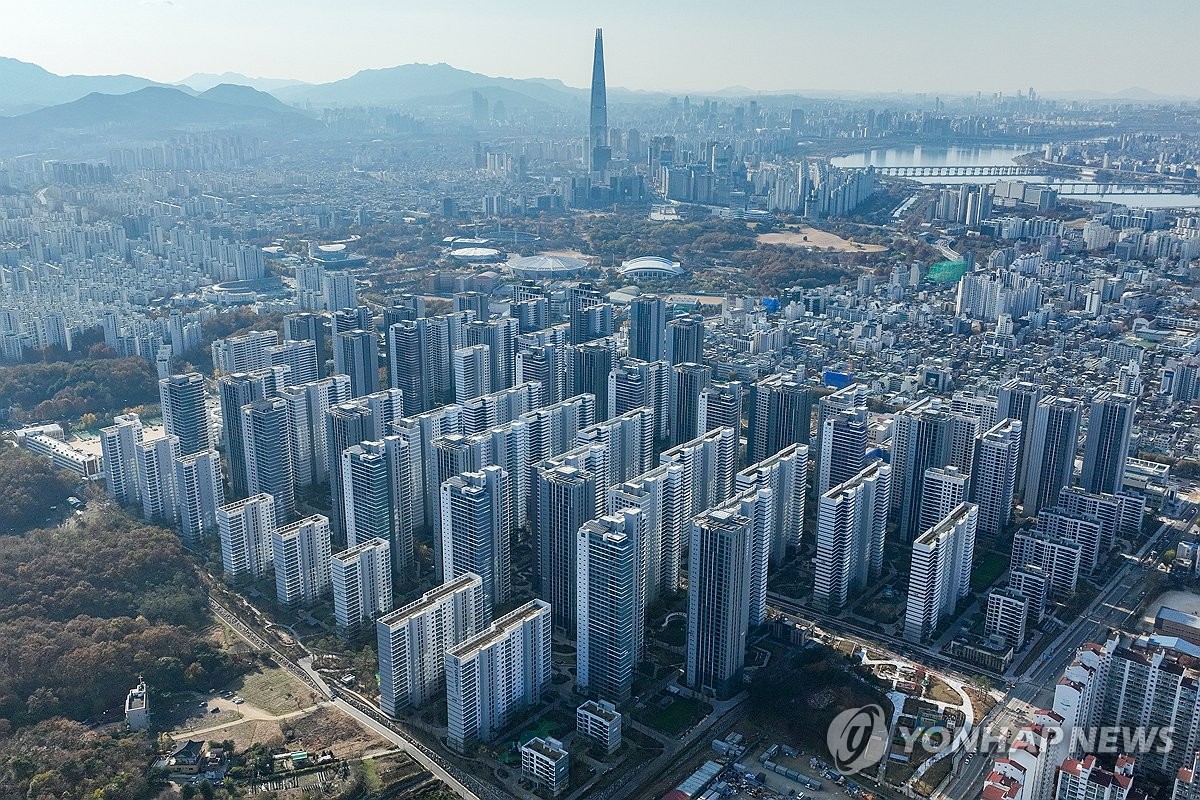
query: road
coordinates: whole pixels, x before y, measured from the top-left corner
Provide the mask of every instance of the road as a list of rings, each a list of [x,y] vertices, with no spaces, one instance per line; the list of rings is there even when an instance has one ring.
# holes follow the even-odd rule
[[[1179,534],[1195,523],[1197,518],[1194,514],[1185,525],[1176,520],[1164,522],[1135,555],[1119,568],[1081,617],[1070,624],[1046,650],[1041,660],[1025,671],[983,723],[995,729],[1017,729],[1028,721],[1028,711],[1051,707],[1053,699],[1053,687],[1080,646],[1086,642],[1096,641],[1110,628],[1124,626],[1140,601],[1139,588],[1153,572],[1153,564],[1144,564],[1146,557],[1168,531]],[[956,800],[978,796],[987,773],[991,770],[992,760],[986,753],[959,762],[951,779],[940,796]]]
[[[397,725],[372,706],[348,693],[326,683],[283,654],[248,626],[237,615],[210,597],[212,611],[251,645],[269,651],[277,664],[292,674],[340,710],[402,749],[419,764],[445,783],[464,800],[505,800],[508,796],[484,786],[444,761],[435,753],[416,740],[405,735],[397,729]],[[467,783],[475,784],[475,792],[468,788]]]

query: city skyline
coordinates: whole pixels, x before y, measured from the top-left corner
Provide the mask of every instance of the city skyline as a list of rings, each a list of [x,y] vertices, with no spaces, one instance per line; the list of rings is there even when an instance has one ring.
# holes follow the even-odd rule
[[[1187,37],[1200,21],[1200,7],[1177,0],[1163,0],[1154,19],[1123,16],[1120,26],[1106,23],[1123,9],[1114,2],[1038,5],[1026,0],[1008,6],[1006,20],[996,20],[979,8],[933,0],[918,14],[906,7],[870,0],[839,4],[759,2],[739,17],[706,0],[685,15],[619,0],[586,21],[574,9],[539,0],[496,15],[474,0],[424,7],[359,0],[333,7],[309,1],[284,5],[276,0],[259,0],[248,7],[225,0],[119,0],[101,7],[81,0],[57,0],[10,12],[0,39],[0,55],[34,63],[56,74],[133,74],[164,83],[180,83],[194,74],[236,72],[247,76],[313,83],[333,82],[365,69],[380,69],[411,63],[444,64],[497,77],[557,79],[581,91],[590,84],[590,64],[578,54],[594,26],[606,29],[609,88],[658,93],[892,93],[969,94],[1035,88],[1042,93],[1105,97],[1133,94],[1197,97],[1191,78],[1200,63]],[[488,32],[482,43],[467,43],[461,32],[462,18],[473,15]],[[1146,59],[1130,44],[1140,34],[1155,41],[1155,59]],[[1052,54],[1042,59],[1020,58],[1020,51]],[[97,37],[116,46],[94,48]],[[163,31],[186,31],[187,36],[163,36]],[[947,69],[929,70],[931,57]],[[1008,47],[1015,48],[1011,61],[1001,58]]]

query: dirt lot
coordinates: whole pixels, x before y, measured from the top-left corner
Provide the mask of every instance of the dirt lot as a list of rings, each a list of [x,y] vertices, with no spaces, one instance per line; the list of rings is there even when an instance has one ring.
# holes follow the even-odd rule
[[[280,668],[271,668],[248,673],[232,683],[227,688],[243,698],[248,703],[276,716],[290,713],[314,705],[317,698],[309,688]]]
[[[843,252],[856,252],[873,253],[886,251],[887,247],[882,245],[862,244],[850,241],[831,233],[804,226],[788,226],[786,231],[760,234],[755,238],[758,243],[822,249],[831,249]]]

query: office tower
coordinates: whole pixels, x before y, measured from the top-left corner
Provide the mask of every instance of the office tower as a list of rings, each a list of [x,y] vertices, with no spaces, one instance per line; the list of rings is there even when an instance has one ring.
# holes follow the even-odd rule
[[[1028,439],[1028,456],[1026,460],[1026,481],[1024,495],[1024,511],[1027,516],[1033,516],[1042,508],[1055,503],[1060,490],[1071,483],[1081,417],[1081,406],[1077,401],[1063,397],[1048,397],[1039,401],[1034,412],[1033,429]]]
[[[700,423],[700,431],[707,432],[722,427],[728,427],[734,429],[740,437],[742,414],[742,384],[733,380],[727,383],[713,383],[702,389],[701,406],[703,413],[703,418]]]
[[[425,593],[418,599],[379,618],[376,624],[380,690],[380,707],[388,716],[396,717],[402,709],[422,706],[444,688],[445,656],[448,651],[479,632],[485,624],[485,611],[481,577],[467,573]]]
[[[696,692],[722,699],[730,697],[741,690],[750,611],[751,570],[753,561],[751,520],[731,510],[713,510],[695,517],[691,524],[688,570],[688,627],[685,683]]]
[[[955,466],[927,469],[923,477],[920,525],[921,530],[928,530],[951,513],[954,509],[969,499],[969,476]]]
[[[509,316],[484,322],[474,321],[464,327],[468,346],[482,344],[489,348],[490,381],[491,391],[499,391],[513,386],[515,378],[515,361],[517,346],[517,338],[519,333],[517,320]]]
[[[136,448],[143,440],[143,429],[140,417],[136,414],[115,415],[113,425],[102,428],[100,432],[102,462],[107,494],[120,504],[129,505],[139,501],[139,485],[136,456]]]
[[[511,577],[511,553],[510,549],[512,510],[509,506],[509,473],[499,467],[488,466],[476,471],[463,473],[447,480],[440,486],[441,508],[441,543],[442,573],[444,580],[449,581],[469,572],[482,577],[489,620],[492,610],[508,603]]]
[[[273,536],[272,557],[274,568],[277,599],[282,606],[311,605],[328,593],[331,587],[331,538],[328,518],[322,515],[313,515],[276,529]]]
[[[282,387],[278,396],[287,404],[288,424],[293,437],[292,445],[293,472],[297,486],[321,485],[330,481],[330,450],[328,444],[328,415],[330,408],[350,400],[350,382],[347,375],[334,375],[327,378],[296,386]]]
[[[456,349],[453,354],[454,398],[457,404],[492,392],[491,377],[491,351],[487,345],[479,344]]]
[[[1084,490],[1094,493],[1120,494],[1124,487],[1124,475],[1129,450],[1136,400],[1132,396],[1110,392],[1100,392],[1092,398],[1085,439],[1082,472],[1080,484]]]
[[[317,376],[314,380],[326,377],[326,362],[330,359],[324,330],[325,326],[325,319],[321,315],[309,313],[298,313],[284,316],[284,340],[305,341],[310,341],[314,343],[317,368]]]
[[[751,384],[748,408],[747,449],[747,462],[752,464],[768,458],[787,446],[797,443],[808,444],[810,440],[811,414],[812,401],[809,389],[790,375],[776,374],[761,379]]]
[[[609,411],[609,376],[613,367],[613,351],[610,342],[589,341],[574,348],[572,357],[573,395],[588,393],[595,397],[596,420],[606,419]]]
[[[225,576],[231,582],[247,577],[256,578],[262,576],[272,564],[273,534],[276,528],[275,501],[269,494],[255,494],[248,498],[222,506],[217,511],[217,523],[220,536],[222,560]]]
[[[776,565],[782,563],[789,549],[797,549],[800,545],[804,527],[805,507],[808,478],[808,446],[794,443],[770,457],[737,473],[735,480],[735,492],[740,494],[750,489],[770,488],[774,498],[773,515],[774,519],[769,554],[770,563]]]
[[[266,369],[251,373],[240,372],[220,376],[217,381],[218,396],[220,404],[225,440],[225,447],[230,469],[230,478],[234,494],[240,497],[249,493],[248,474],[246,470],[245,447],[241,422],[243,408],[256,401],[274,397],[284,388],[280,380],[284,375],[282,369]]]
[[[1030,609],[1030,601],[1023,593],[1010,587],[991,590],[988,594],[984,619],[984,634],[990,636],[997,636],[1015,650],[1019,650],[1025,642],[1027,625]]]
[[[534,381],[540,385],[540,405],[551,405],[562,400],[567,390],[566,383],[566,354],[561,346],[557,345],[529,346],[518,351],[515,356],[516,372],[515,380],[519,384]]]
[[[1015,419],[1021,422],[1020,459],[1019,472],[1016,485],[1018,497],[1022,497],[1028,480],[1028,468],[1030,456],[1029,442],[1032,434],[1035,412],[1042,398],[1042,388],[1038,385],[1013,379],[1001,385],[997,393],[997,405],[996,420]]]
[[[435,404],[429,335],[429,320],[417,319],[409,321],[401,321],[387,327],[387,357],[390,388],[403,391],[405,416],[414,416],[433,408]]]
[[[335,372],[350,376],[352,397],[359,397],[377,392],[379,388],[379,358],[377,337],[374,333],[366,330],[358,329],[338,334],[334,337],[334,354],[339,356]]]
[[[695,363],[686,363],[674,366],[670,390],[670,404],[669,437],[671,444],[676,445],[689,441],[705,433],[700,427],[703,417],[701,406],[703,389],[709,385],[712,370],[707,366]]]
[[[539,703],[551,679],[551,651],[552,629],[550,606],[543,601],[534,599],[495,621],[479,633],[446,651],[445,670],[449,746],[459,752],[465,752],[476,743],[489,741],[512,721],[516,713]]]
[[[927,641],[955,611],[960,603],[970,592],[970,578],[977,521],[977,507],[969,503],[963,503],[944,519],[924,532],[913,542],[904,630],[905,639],[915,642]]]
[[[1015,419],[1004,419],[980,436],[977,443],[974,465],[971,471],[970,499],[979,507],[978,534],[986,536],[999,536],[1011,520],[1017,479],[1019,474],[1022,423]]]
[[[201,374],[193,372],[168,377],[159,381],[160,403],[166,434],[179,436],[181,455],[188,455],[214,447],[205,401],[204,382]]]
[[[571,344],[577,345],[597,339],[611,336],[613,332],[613,306],[604,300],[604,296],[591,283],[582,283],[567,290],[567,297],[569,317],[569,338]]]
[[[817,606],[831,613],[840,611],[852,596],[861,592],[881,574],[891,487],[892,468],[881,462],[874,462],[849,480],[827,490],[818,499],[813,601]]]
[[[331,557],[331,582],[333,590],[335,623],[342,633],[353,633],[364,621],[373,619],[392,610],[392,574],[390,544],[386,539],[369,539]]]
[[[665,300],[656,295],[640,295],[631,300],[629,306],[629,357],[646,362],[654,362],[663,359],[667,312]]]
[[[241,372],[253,372],[271,366],[268,349],[278,344],[278,333],[272,330],[267,331],[253,331],[237,336],[214,340],[211,345],[212,360],[215,373],[219,375]]]
[[[286,385],[298,385],[318,380],[319,376],[316,342],[307,340],[286,340],[279,344],[268,348],[267,353],[270,367],[286,366],[289,370],[286,376]]]
[[[322,291],[325,308],[333,311],[358,307],[358,301],[356,281],[350,273],[340,272],[327,272],[322,277]]]
[[[954,421],[950,412],[937,400],[923,398],[896,415],[894,426],[892,463],[896,469],[893,478],[892,504],[899,509],[901,517],[900,534],[904,541],[911,541],[924,529],[919,526],[922,518],[923,482],[926,469],[951,464]]]
[[[622,358],[615,363],[609,377],[608,401],[609,405],[608,416],[619,416],[638,408],[648,408],[654,410],[656,427],[655,438],[660,441],[665,441],[668,435],[670,390],[669,379],[674,375],[666,361],[647,362],[633,358]]]
[[[595,35],[590,107],[587,164],[589,172],[603,176],[606,170],[611,157],[611,151],[608,145],[608,130],[607,107],[604,67],[602,30],[598,28]]]
[[[174,478],[174,494],[178,511],[180,535],[186,543],[193,544],[204,538],[217,527],[217,509],[225,504],[224,483],[222,476],[220,454],[215,450],[209,450],[178,457],[172,467]]]
[[[703,318],[696,314],[670,320],[666,325],[664,358],[673,366],[689,363],[704,364],[704,351],[703,347],[705,328]]]
[[[596,508],[597,487],[595,475],[589,471],[565,464],[548,469],[540,468],[535,471],[536,500],[531,525],[534,544],[536,582],[539,596],[552,606],[555,627],[573,638],[576,628],[576,564],[579,532],[584,523],[596,517],[601,509]]]
[[[577,602],[577,686],[581,691],[619,703],[630,698],[636,668],[641,656],[644,635],[645,593],[641,575],[641,547],[646,525],[641,512],[633,508],[626,508],[616,513],[589,520],[579,528],[575,537]]]
[[[247,479],[247,491],[251,494],[267,493],[274,498],[276,520],[289,521],[295,512],[295,484],[291,451],[292,439],[285,400],[277,398],[257,400],[241,409],[241,420],[244,459]]]
[[[165,436],[156,439],[139,443],[135,449],[139,491],[143,517],[150,520],[156,520],[165,525],[173,525],[178,515],[174,470],[174,464],[179,455],[179,439],[174,436]]]
[[[570,756],[561,741],[548,737],[535,737],[520,746],[521,772],[523,779],[546,792],[552,797],[556,797],[566,791],[569,785]],[[1122,797],[1113,800],[1126,800]]]
[[[414,543],[417,524],[415,509],[420,506],[420,454],[406,436],[393,435],[378,441],[369,441],[346,448],[341,456],[343,512],[347,545],[351,547],[367,539],[382,538],[391,542],[392,565],[398,578],[403,579],[410,577],[414,564]]]
[[[820,436],[821,452],[816,490],[821,493],[849,480],[866,466],[866,451],[869,438],[865,408],[832,413],[825,418]]]

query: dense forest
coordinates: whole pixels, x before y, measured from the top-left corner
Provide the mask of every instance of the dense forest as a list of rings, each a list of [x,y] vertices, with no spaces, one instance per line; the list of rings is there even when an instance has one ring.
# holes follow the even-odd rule
[[[22,532],[36,525],[45,515],[48,507],[63,504],[74,482],[72,475],[53,467],[48,459],[0,441],[0,534],[9,534]]]
[[[205,593],[198,574],[173,532],[138,522],[110,507],[101,505],[59,527],[0,539],[0,694],[0,800],[11,797],[98,798],[142,798],[150,791],[145,779],[153,744],[142,735],[112,736],[98,733],[72,720],[94,719],[108,709],[107,720],[116,720],[126,692],[143,675],[158,696],[174,690],[202,688],[228,680],[241,666],[201,638],[209,619]]]
[[[139,357],[14,365],[0,367],[0,406],[10,406],[13,420],[20,422],[78,418],[86,414],[107,416],[141,404],[158,403],[158,377],[153,365]]]

